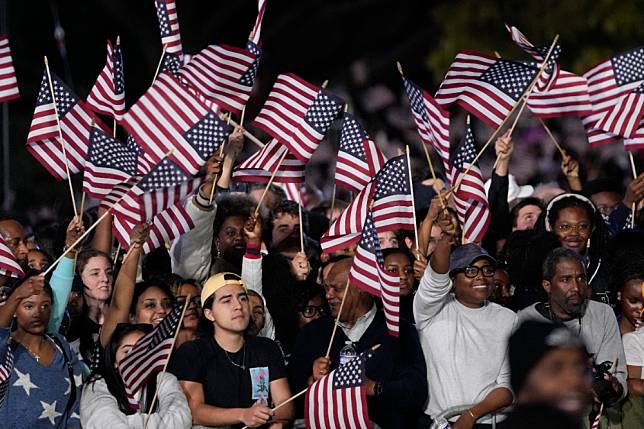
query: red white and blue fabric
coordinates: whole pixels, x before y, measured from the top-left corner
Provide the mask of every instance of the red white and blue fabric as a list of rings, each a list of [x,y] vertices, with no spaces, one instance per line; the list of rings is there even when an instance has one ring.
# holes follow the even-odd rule
[[[642,109],[641,92],[644,81],[644,46],[615,55],[591,68],[583,75],[588,81],[590,95],[593,106],[593,113],[583,119],[590,145],[594,147],[620,140],[625,137],[624,143],[634,149],[644,143],[644,130],[641,123]]]
[[[373,220],[372,216],[368,213],[359,243],[349,273],[350,284],[357,286],[367,292],[382,299],[385,318],[389,334],[398,338],[400,319],[400,275],[394,275],[386,271],[384,267],[384,259]]]
[[[182,81],[201,93],[205,97],[220,105],[224,109],[238,113],[244,108],[251,94],[255,80],[257,69],[255,65],[257,55],[247,50],[225,45],[210,45],[192,57],[189,62],[180,69],[178,73]]]
[[[134,151],[138,154],[137,165],[137,174],[144,175],[148,173],[152,168],[154,164],[154,161],[136,141],[136,140],[132,135],[128,134],[125,144],[130,150]]]
[[[344,104],[343,100],[323,88],[319,88],[292,74],[288,73],[279,75],[263,107],[255,119],[254,124],[288,147],[291,152],[299,159],[305,162],[309,160],[326,134],[331,124],[339,114]]]
[[[455,154],[453,165],[453,186],[460,182],[454,193],[454,201],[459,221],[463,229],[464,241],[480,243],[487,231],[490,221],[490,212],[481,171],[477,164],[474,164],[467,174],[463,175],[474,159],[477,153],[471,128],[468,124],[464,139]]]
[[[93,127],[90,134],[90,143],[83,178],[83,191],[90,196],[100,199],[106,196],[118,184],[126,182],[137,173],[138,153],[114,138],[97,127]]]
[[[8,37],[4,35],[0,35],[0,102],[5,102],[20,97],[15,70],[13,64]]]
[[[372,429],[368,413],[366,390],[364,386],[366,361],[373,356],[373,351],[369,349],[360,354],[355,358],[334,370],[311,385],[306,392],[304,410],[305,424],[307,429]]]
[[[534,46],[518,28],[505,24],[506,29],[514,42],[530,56],[540,63],[544,61],[550,50],[550,45],[538,46]],[[553,48],[548,60],[548,64],[537,81],[536,88],[540,90],[546,90],[548,85],[556,78],[560,68],[558,63],[562,50],[560,45],[556,44]]]
[[[414,214],[413,210],[414,206],[411,191],[411,185],[409,177],[409,167],[406,155],[401,155],[388,160],[377,174],[375,180],[376,185],[374,190],[372,212],[373,218],[376,228],[379,232],[386,231],[392,231],[400,229],[405,229],[414,230]]]
[[[255,44],[255,45],[259,45],[260,36],[261,32],[261,28],[266,7],[267,0],[258,0],[258,13],[255,24],[252,31],[250,36],[249,41]]]
[[[325,253],[329,253],[348,248],[358,242],[369,211],[376,185],[375,180],[370,182],[357,194],[355,198],[330,226],[326,233],[320,238],[320,245]]]
[[[126,110],[125,105],[124,73],[122,53],[120,46],[118,43],[113,47],[111,41],[107,40],[107,57],[106,64],[99,75],[87,98],[87,105],[94,111],[111,116],[120,121]]]
[[[190,304],[187,302],[183,305],[176,305],[172,310],[153,331],[140,338],[121,361],[118,369],[124,385],[130,406],[136,411],[141,407],[135,397],[147,383],[152,376],[163,370],[171,355],[176,332],[180,327],[184,306]]]
[[[272,139],[270,142],[235,168],[233,175],[233,180],[243,182],[254,182],[267,183],[273,173],[277,169],[274,180],[277,183],[302,183],[305,178],[305,163],[294,156],[288,149],[276,139]],[[285,158],[280,162],[285,152],[288,152]]]
[[[4,354],[2,362],[0,362],[0,408],[4,403],[9,385],[11,374],[13,372],[15,359],[12,344],[9,340],[6,345],[6,350]]]
[[[17,278],[24,276],[24,272],[17,261],[13,253],[9,248],[4,239],[0,236],[0,275],[8,277]]]
[[[165,158],[154,166],[150,172],[137,181],[117,205],[117,210],[132,213],[138,212],[140,216],[133,217],[133,221],[140,223],[144,220],[150,219],[158,213],[168,208],[189,195],[203,182],[203,177],[194,177],[187,175],[170,159]]]
[[[459,51],[449,69],[435,96],[435,100],[444,108],[448,107],[456,103],[492,127],[498,127],[508,115],[511,110],[536,76],[539,70],[535,65],[517,61],[501,59],[471,51]]]
[[[449,165],[450,151],[449,133],[450,115],[448,111],[442,108],[436,100],[410,80],[403,76],[403,85],[408,97],[413,118],[422,141],[434,149],[440,158],[445,172],[449,176],[450,169]]]
[[[577,116],[584,116],[592,113],[592,106],[588,92],[588,84],[585,78],[561,69],[558,63],[561,52],[561,48],[558,43],[553,49],[548,61],[548,65],[539,78],[534,90],[528,100],[528,107],[532,113],[541,118],[548,118],[572,115]],[[506,24],[506,28],[514,42],[529,55],[539,63],[543,62],[550,49],[549,45],[536,47],[528,40],[518,28]]]
[[[179,26],[178,17],[175,0],[155,0],[155,4],[159,26],[162,46],[166,46],[166,52],[177,55],[182,59],[183,55],[183,51]]]
[[[148,238],[142,247],[143,253],[147,254],[153,250],[171,242],[182,235],[194,228],[194,223],[191,217],[184,207],[183,202],[178,202],[168,208],[156,214],[151,220],[151,226]],[[131,232],[135,226],[141,223],[141,221],[135,222],[128,215],[121,212],[114,213],[113,230],[114,235],[125,251],[129,250],[129,239]]]
[[[85,107],[83,102],[52,72],[51,77],[62,134],[65,146],[64,153],[60,140],[55,108],[46,72],[43,72],[35,109],[27,139],[27,150],[58,180],[67,179],[65,164],[69,167],[70,173],[78,173],[83,169],[87,153],[89,137],[93,122],[100,124]]]
[[[377,146],[375,142],[371,140],[365,129],[352,114],[345,112],[343,118],[338,155],[337,158],[335,172],[335,182],[337,186],[350,190],[352,192],[359,192],[370,182],[385,162],[385,157]]]
[[[190,175],[196,175],[212,154],[216,152],[233,128],[220,120],[212,106],[206,103],[171,75],[162,73],[147,91],[132,107],[123,118],[123,124],[154,162],[158,162],[171,150],[173,151],[168,157]]]

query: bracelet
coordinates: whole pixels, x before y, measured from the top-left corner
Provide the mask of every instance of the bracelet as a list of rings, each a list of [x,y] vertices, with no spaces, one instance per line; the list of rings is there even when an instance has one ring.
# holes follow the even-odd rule
[[[472,413],[471,409],[468,409],[467,411],[472,418],[473,419],[476,421],[477,420],[474,414]]]

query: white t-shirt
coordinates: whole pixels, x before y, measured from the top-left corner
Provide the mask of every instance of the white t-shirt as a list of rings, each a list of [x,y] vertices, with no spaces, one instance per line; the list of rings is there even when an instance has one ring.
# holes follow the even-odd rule
[[[626,333],[622,338],[626,360],[627,365],[634,366],[644,367],[644,329],[639,329],[633,332]],[[644,372],[643,370],[640,377],[644,379]]]

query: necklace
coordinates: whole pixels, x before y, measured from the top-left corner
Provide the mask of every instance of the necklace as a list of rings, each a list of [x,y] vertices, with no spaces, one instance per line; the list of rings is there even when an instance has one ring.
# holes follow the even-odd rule
[[[16,340],[16,341],[20,343],[36,361],[38,363],[40,363],[41,356],[40,355],[41,350],[44,339],[41,337],[40,343],[39,343],[37,352],[32,351],[27,345],[20,341]]]
[[[243,372],[246,368],[245,363],[245,358],[246,354],[245,343],[243,347],[243,352],[242,363],[241,365],[233,361],[230,357],[229,353],[225,350],[224,351],[229,362],[236,367],[240,368]]]

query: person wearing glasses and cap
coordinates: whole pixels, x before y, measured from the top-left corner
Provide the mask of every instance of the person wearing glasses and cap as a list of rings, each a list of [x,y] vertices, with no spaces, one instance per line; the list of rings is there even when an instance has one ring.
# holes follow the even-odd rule
[[[429,387],[429,400],[425,409],[425,420],[432,420],[453,407],[469,406],[453,419],[451,428],[460,429],[478,427],[488,427],[492,421],[489,415],[511,404],[513,397],[510,385],[510,372],[507,357],[507,341],[516,324],[517,317],[514,312],[488,300],[493,291],[496,262],[483,248],[473,243],[463,245],[450,250],[456,228],[452,217],[443,211],[438,221],[443,233],[422,278],[414,299],[414,316],[427,366],[427,379]],[[504,414],[496,414],[497,422],[504,418]]]
[[[293,404],[287,404],[275,412],[270,409],[290,398],[291,394],[281,353],[277,345],[268,338],[247,336],[250,317],[249,297],[244,283],[238,275],[231,273],[218,273],[205,282],[201,295],[204,328],[212,331],[200,339],[183,344],[176,352],[170,370],[179,380],[188,400],[195,425],[213,427],[259,427],[267,424],[272,429],[280,428],[291,421],[293,413]]]

